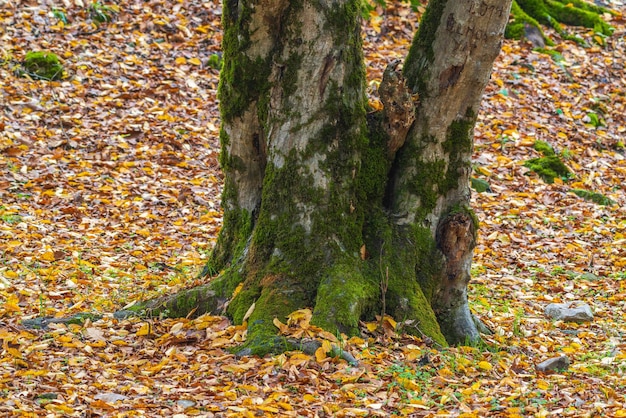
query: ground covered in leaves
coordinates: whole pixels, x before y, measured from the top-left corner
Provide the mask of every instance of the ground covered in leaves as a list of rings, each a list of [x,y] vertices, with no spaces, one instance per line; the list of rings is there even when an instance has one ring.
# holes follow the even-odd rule
[[[496,333],[486,339],[490,349],[436,347],[428,341],[402,335],[402,324],[389,319],[363,325],[363,337],[348,339],[323,333],[309,324],[310,311],[296,311],[286,324],[276,323],[284,334],[325,337],[325,343],[313,356],[294,351],[273,357],[236,358],[227,350],[245,339],[245,326],[231,326],[225,318],[205,316],[193,320],[115,319],[111,316],[81,324],[52,324],[45,330],[24,330],[21,320],[86,312],[110,312],[132,302],[193,285],[219,230],[221,176],[217,162],[219,117],[215,95],[218,81],[221,5],[216,1],[171,2],[122,0],[114,4],[64,1],[55,8],[45,2],[10,0],[0,7],[0,346],[0,414],[4,416],[390,416],[626,416],[626,164],[624,138],[626,134],[626,25],[619,15],[611,19],[616,33],[607,40],[587,30],[575,30],[590,44],[586,47],[560,41],[551,55],[535,53],[527,42],[506,41],[486,93],[476,133],[475,178],[484,191],[472,197],[481,225],[471,288],[472,308]],[[373,11],[365,27],[371,105],[378,106],[375,89],[386,63],[405,55],[419,14],[402,5]],[[56,52],[65,68],[62,80],[47,81],[26,77],[21,62],[29,51]],[[593,309],[595,320],[581,324],[549,320],[542,311],[549,302],[585,302]],[[550,150],[569,170],[549,178],[530,171],[528,160],[544,157]],[[535,371],[536,363],[564,354],[572,361],[569,369],[549,375]],[[331,343],[355,355],[358,366],[327,355]],[[612,2],[617,11],[625,11],[622,3]]]

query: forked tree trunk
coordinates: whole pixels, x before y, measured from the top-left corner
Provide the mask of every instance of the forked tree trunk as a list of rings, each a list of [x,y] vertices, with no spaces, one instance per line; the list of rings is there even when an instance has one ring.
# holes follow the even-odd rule
[[[387,313],[411,326],[406,331],[420,332],[443,344],[479,339],[467,303],[467,284],[478,223],[468,205],[473,130],[481,96],[500,48],[511,0],[431,0],[401,74],[397,62],[388,67],[380,91],[385,111],[368,114],[364,90],[365,78],[360,29],[360,0],[315,1],[261,0],[228,0],[223,5],[223,66],[219,91],[222,116],[221,163],[226,177],[223,195],[224,225],[205,272],[217,273],[208,284],[146,305],[150,308],[165,308],[174,315],[222,310],[239,323],[254,303],[254,311],[248,319],[248,344],[258,353],[268,349],[264,342],[277,332],[272,322],[300,308],[313,307],[313,322],[332,332],[359,333],[359,320],[380,314],[383,304]],[[388,290],[381,296],[381,281]]]

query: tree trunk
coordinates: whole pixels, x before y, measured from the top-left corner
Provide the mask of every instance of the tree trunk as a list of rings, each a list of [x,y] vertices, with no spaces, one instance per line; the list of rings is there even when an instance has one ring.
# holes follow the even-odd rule
[[[478,223],[468,204],[473,130],[480,99],[499,50],[510,7],[510,0],[430,0],[402,73],[397,62],[390,65],[379,90],[385,111],[368,114],[364,90],[365,78],[360,29],[360,0],[316,1],[263,0],[227,0],[223,8],[223,63],[219,92],[222,116],[221,163],[226,177],[223,195],[224,225],[204,273],[218,273],[206,285],[138,307],[178,314],[224,311],[237,323],[248,320],[248,346],[250,352],[262,352],[272,348],[268,343],[277,332],[273,322],[300,308],[313,307],[313,322],[331,332],[358,334],[360,320],[374,317],[383,311],[408,325],[406,331],[424,334],[443,344],[477,340],[479,336],[468,307],[466,290]]]

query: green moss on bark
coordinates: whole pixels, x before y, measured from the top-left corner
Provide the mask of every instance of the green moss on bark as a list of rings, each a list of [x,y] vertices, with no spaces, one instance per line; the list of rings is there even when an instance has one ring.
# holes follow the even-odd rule
[[[366,315],[372,317],[372,308],[376,305],[380,297],[378,280],[373,280],[361,273],[360,262],[353,259],[347,258],[347,264],[335,263],[324,275],[318,287],[313,319],[313,323],[333,333],[344,333],[350,336],[359,334],[359,320]]]
[[[260,97],[266,94],[270,86],[268,80],[271,68],[271,62],[269,57],[259,57],[252,59],[248,57],[247,52],[252,45],[248,31],[253,10],[251,7],[239,7],[238,2],[225,1],[223,5],[223,25],[224,29],[222,45],[224,63],[221,70],[218,91],[218,95],[220,102],[220,110],[223,122],[231,122],[249,108],[250,104],[258,101]]]
[[[541,29],[539,22],[534,18],[529,15],[520,7],[516,1],[513,1],[511,9],[511,15],[513,18],[506,27],[505,33],[505,37],[511,39],[522,39],[525,34],[525,24],[538,28],[544,40],[549,41],[549,38],[546,37]]]
[[[388,279],[387,303],[388,311],[397,321],[413,320],[413,328],[408,328],[407,332],[427,335],[443,346],[447,345],[431,306],[431,300],[438,281],[443,270],[442,255],[438,250],[429,229],[421,227],[397,227],[393,235],[393,241],[386,247],[385,254],[381,261],[380,268],[381,275]]]
[[[415,35],[403,67],[403,73],[407,81],[409,88],[418,93],[423,97],[427,94],[425,87],[425,81],[429,76],[428,66],[434,61],[435,54],[433,48],[437,30],[441,22],[446,3],[446,0],[431,0],[426,11],[422,17],[418,31]]]

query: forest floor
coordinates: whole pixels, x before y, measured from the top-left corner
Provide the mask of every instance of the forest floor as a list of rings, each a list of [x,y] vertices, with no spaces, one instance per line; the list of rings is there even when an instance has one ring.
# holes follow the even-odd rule
[[[569,28],[589,42],[588,48],[556,39],[558,56],[539,54],[525,41],[506,41],[487,89],[476,130],[475,177],[489,182],[489,191],[472,195],[481,224],[471,287],[471,308],[496,334],[485,338],[490,350],[469,347],[441,348],[405,334],[392,319],[363,325],[363,337],[336,341],[361,362],[356,367],[318,352],[314,357],[296,351],[277,356],[237,358],[227,350],[245,339],[245,327],[231,326],[225,318],[115,320],[111,315],[81,324],[52,324],[45,330],[25,330],[21,320],[86,312],[111,312],[131,302],[193,286],[221,226],[217,95],[221,5],[216,1],[119,0],[115,20],[95,26],[95,19],[116,10],[64,0],[65,8],[53,9],[43,1],[0,0],[0,304],[0,416],[150,416],[416,416],[601,416],[626,417],[626,73],[626,22],[613,16],[614,35],[604,41],[587,30]],[[387,62],[405,56],[418,18],[407,6],[398,5],[372,14],[365,24],[370,100],[375,103],[375,87]],[[41,49],[57,53],[65,64],[66,78],[52,83],[17,76],[15,71],[28,51]],[[532,146],[538,140],[549,143],[573,174],[548,184],[522,164],[541,155]],[[551,320],[543,313],[547,303],[588,303],[595,315],[594,321],[578,324]],[[538,373],[535,364],[565,354],[572,361],[567,371]],[[290,320],[291,333],[316,332],[308,324],[309,312],[299,311]],[[575,195],[572,188],[603,194],[615,203],[603,206]],[[625,12],[623,3],[611,3]]]

